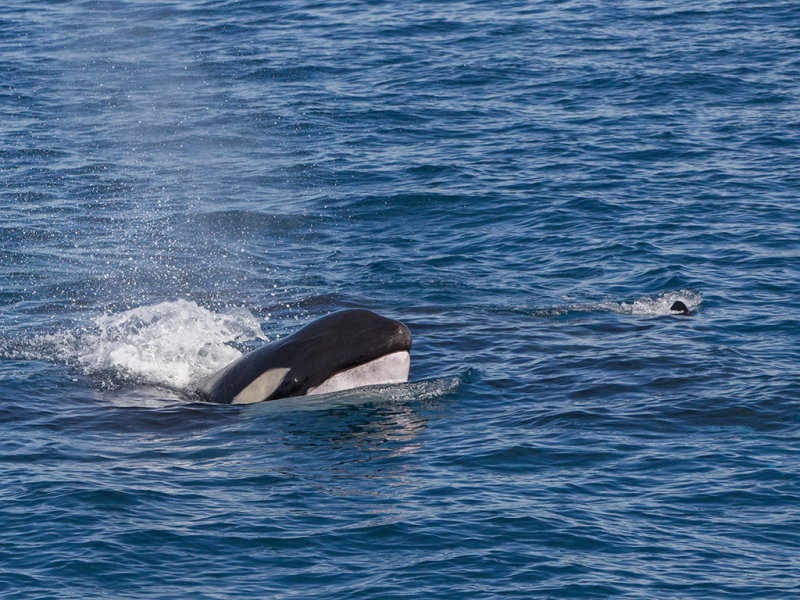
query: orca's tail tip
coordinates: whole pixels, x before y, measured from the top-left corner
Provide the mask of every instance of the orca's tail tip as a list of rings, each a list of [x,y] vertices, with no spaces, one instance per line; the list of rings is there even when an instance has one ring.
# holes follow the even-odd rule
[[[679,313],[685,315],[690,315],[690,310],[684,302],[677,300],[670,306],[670,311]]]

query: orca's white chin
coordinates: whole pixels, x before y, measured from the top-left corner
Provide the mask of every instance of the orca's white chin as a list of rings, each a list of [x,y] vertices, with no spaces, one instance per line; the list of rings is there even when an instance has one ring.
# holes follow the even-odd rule
[[[410,356],[408,351],[398,351],[344,371],[337,373],[318,386],[308,390],[307,395],[330,393],[372,385],[402,383],[407,382],[410,366]]]

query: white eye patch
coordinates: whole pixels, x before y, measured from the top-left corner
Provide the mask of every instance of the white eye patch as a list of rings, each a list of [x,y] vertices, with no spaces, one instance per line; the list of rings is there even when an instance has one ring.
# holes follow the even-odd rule
[[[288,368],[274,368],[263,373],[253,381],[233,398],[231,404],[248,404],[263,401],[277,389],[290,369]]]

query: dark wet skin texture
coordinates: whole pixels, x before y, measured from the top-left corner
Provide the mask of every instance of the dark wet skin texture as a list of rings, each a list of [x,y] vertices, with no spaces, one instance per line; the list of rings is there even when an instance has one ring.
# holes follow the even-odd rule
[[[682,314],[687,316],[690,315],[690,311],[684,302],[679,300],[674,302],[670,308],[671,311],[675,312],[679,312]]]

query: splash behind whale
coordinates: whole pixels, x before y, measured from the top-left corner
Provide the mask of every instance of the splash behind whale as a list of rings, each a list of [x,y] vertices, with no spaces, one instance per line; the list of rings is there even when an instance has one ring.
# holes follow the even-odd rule
[[[410,363],[411,336],[407,327],[398,321],[386,318],[364,309],[348,309],[331,314],[316,320],[289,336],[266,345],[247,354],[196,384],[192,390],[200,399],[220,403],[244,404],[295,396],[332,392],[368,385],[407,382]]]

